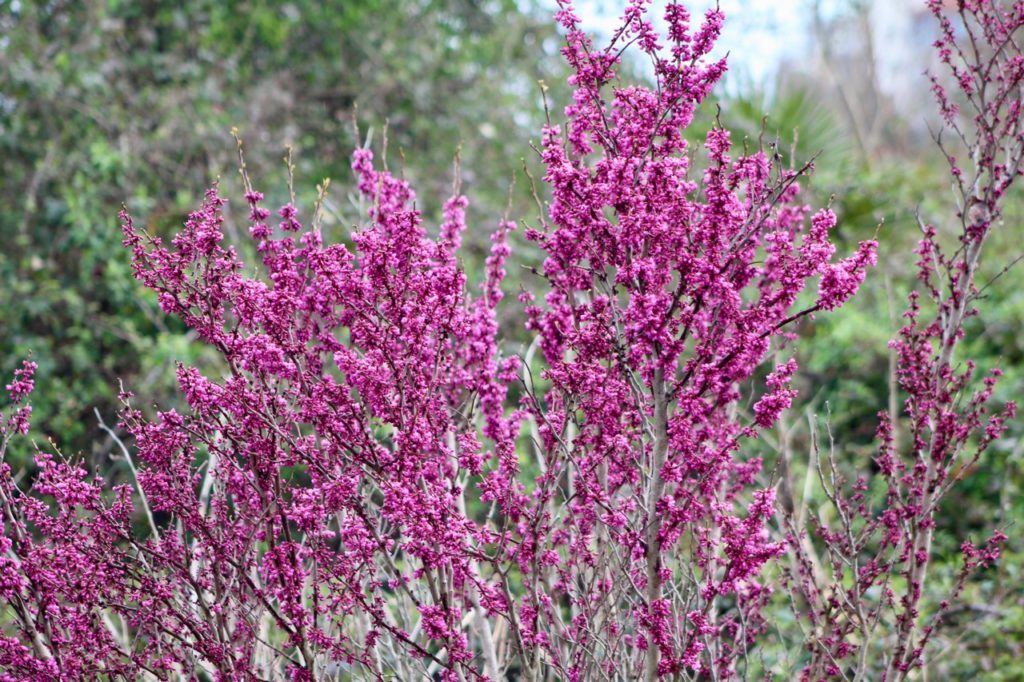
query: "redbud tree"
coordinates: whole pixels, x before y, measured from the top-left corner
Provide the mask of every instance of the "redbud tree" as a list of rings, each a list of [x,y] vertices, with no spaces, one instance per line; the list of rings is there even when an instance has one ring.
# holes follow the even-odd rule
[[[189,409],[145,416],[124,392],[120,427],[131,480],[114,486],[58,452],[38,450],[32,475],[22,480],[1,464],[0,679],[588,680],[727,679],[738,676],[762,637],[773,586],[761,576],[766,565],[787,553],[800,559],[787,584],[800,617],[812,624],[806,678],[850,677],[867,647],[858,619],[841,610],[849,601],[895,619],[873,639],[891,660],[887,679],[899,679],[918,662],[929,635],[917,613],[938,502],[954,480],[950,460],[999,436],[1005,416],[981,424],[992,381],[968,402],[958,398],[971,379],[953,369],[952,355],[977,296],[974,280],[982,243],[1019,168],[1021,58],[1014,31],[1024,22],[1024,4],[969,3],[964,12],[979,19],[976,68],[962,50],[963,37],[944,14],[940,50],[978,114],[967,129],[938,84],[947,122],[973,150],[970,169],[953,166],[961,197],[962,248],[946,255],[928,230],[919,252],[923,292],[937,303],[932,321],[913,298],[906,327],[896,341],[914,446],[901,455],[883,421],[879,466],[892,487],[884,510],[869,509],[837,484],[827,490],[849,524],[842,529],[793,527],[778,537],[773,484],[756,454],[758,439],[794,401],[794,321],[838,309],[854,295],[876,257],[872,240],[840,259],[830,238],[837,217],[800,201],[803,169],[784,164],[772,145],[735,149],[727,130],[716,124],[698,149],[682,135],[727,67],[711,54],[724,18],[714,9],[696,23],[679,2],[666,6],[664,36],[655,31],[647,0],[634,0],[606,47],[595,48],[567,0],[558,11],[574,93],[562,123],[544,128],[540,149],[550,201],[545,215],[524,233],[546,256],[537,274],[543,299],[520,293],[533,342],[522,356],[498,343],[502,285],[514,222],[499,223],[479,291],[469,287],[458,257],[467,199],[455,191],[436,230],[425,227],[411,187],[358,148],[351,163],[368,213],[346,243],[324,240],[319,202],[306,219],[292,202],[273,215],[241,166],[257,265],[245,265],[223,233],[225,201],[216,186],[168,244],[122,217],[136,277],[221,356],[217,372],[179,365],[178,380]],[[27,361],[7,388],[13,403],[3,418],[3,446],[27,431],[35,365]],[[624,84],[615,72],[626,49],[642,54],[652,65],[653,85]],[[815,541],[836,558],[828,571],[803,570]],[[969,570],[995,558],[991,547],[965,549]],[[862,595],[879,582],[890,592],[875,605]],[[856,533],[884,535],[875,545],[858,544]]]
[[[830,524],[811,518],[810,528],[801,528],[790,513],[785,519],[794,566],[788,587],[801,606],[811,663],[804,671],[804,679],[903,680],[925,662],[928,643],[972,573],[997,559],[1006,535],[998,530],[981,546],[966,541],[961,545],[962,565],[949,596],[925,610],[924,587],[934,553],[935,517],[945,495],[966,476],[1016,413],[1015,403],[994,407],[992,395],[1001,371],[996,368],[980,381],[975,380],[976,363],[958,351],[965,337],[964,321],[977,315],[987,284],[978,281],[984,246],[1000,221],[1007,193],[1020,175],[1024,148],[1024,51],[1024,2],[1001,3],[988,0],[961,0],[951,8],[940,0],[929,0],[926,4],[936,19],[940,34],[934,45],[946,74],[930,76],[946,131],[936,139],[949,165],[954,205],[940,225],[956,240],[943,240],[937,228],[919,216],[922,238],[915,252],[918,287],[911,293],[898,336],[889,343],[897,358],[898,381],[904,397],[903,420],[907,433],[899,439],[894,429],[900,414],[879,413],[874,477],[865,471],[852,480],[840,473],[833,456],[835,444],[829,442],[824,464],[815,443],[815,461],[823,490],[837,516]],[[871,489],[882,490],[883,503],[872,503]]]

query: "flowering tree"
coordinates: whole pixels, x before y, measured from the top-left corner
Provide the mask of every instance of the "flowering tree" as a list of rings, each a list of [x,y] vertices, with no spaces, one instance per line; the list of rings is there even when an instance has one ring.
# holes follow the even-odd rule
[[[763,632],[770,587],[759,579],[763,566],[788,548],[769,533],[775,497],[748,445],[775,422],[794,397],[789,325],[804,316],[837,309],[855,293],[876,255],[873,240],[838,261],[829,234],[837,219],[828,208],[813,212],[799,200],[801,170],[785,167],[771,145],[734,154],[728,132],[716,124],[701,150],[690,149],[681,134],[726,67],[710,55],[724,18],[714,9],[694,29],[682,4],[669,3],[664,38],[653,30],[646,0],[635,0],[606,48],[594,49],[567,1],[559,12],[575,94],[564,125],[545,128],[541,150],[551,195],[549,211],[525,236],[543,249],[544,301],[521,293],[535,341],[523,358],[500,350],[496,322],[511,222],[498,225],[480,292],[469,292],[457,259],[467,202],[456,186],[436,235],[424,228],[411,188],[358,149],[352,165],[369,212],[348,246],[323,242],[318,205],[304,227],[294,204],[280,208],[276,229],[242,165],[252,236],[262,263],[255,275],[223,241],[223,200],[215,187],[169,245],[147,235],[124,215],[125,245],[133,251],[136,276],[223,357],[219,376],[180,366],[177,377],[190,410],[144,417],[123,393],[122,425],[135,441],[122,452],[134,476],[115,488],[58,454],[38,453],[36,475],[27,490],[0,464],[0,504],[4,510],[0,590],[11,624],[0,636],[1,679],[426,679],[469,680],[726,679],[735,675]],[[999,144],[1020,153],[1017,115],[999,116],[985,132],[991,160],[975,160],[983,181],[962,177],[961,190],[986,206],[966,212],[964,249],[943,257],[929,232],[922,247],[923,283],[939,302],[939,322],[924,323],[915,307],[899,345],[915,443],[930,443],[911,481],[888,454],[895,489],[880,520],[863,513],[865,527],[879,529],[905,506],[894,531],[902,562],[871,563],[871,581],[903,573],[911,586],[923,582],[934,506],[949,478],[948,457],[976,431],[989,388],[963,408],[952,394],[967,382],[951,373],[951,350],[973,297],[977,252],[1016,167],[992,160]],[[816,627],[824,627],[845,578],[841,562],[819,587],[810,571],[793,580]],[[919,658],[915,587],[898,610],[892,670],[908,670]],[[808,677],[841,676],[852,626],[817,638]],[[34,366],[28,362],[7,388],[15,404],[4,425],[3,443],[26,431]],[[622,85],[614,71],[627,47],[651,58],[654,86]],[[846,536],[822,529],[824,541],[840,557]],[[993,549],[968,551],[972,566],[992,558]],[[792,529],[790,543],[802,553],[801,528]],[[1020,2],[1004,21],[1024,22]],[[1020,55],[1004,66],[1020,78]],[[832,487],[838,508],[855,508]]]

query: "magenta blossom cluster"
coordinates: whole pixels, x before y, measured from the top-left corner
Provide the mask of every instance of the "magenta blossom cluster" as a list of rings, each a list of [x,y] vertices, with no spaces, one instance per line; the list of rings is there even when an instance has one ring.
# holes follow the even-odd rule
[[[773,491],[757,489],[761,461],[743,446],[771,426],[794,397],[788,383],[797,368],[794,359],[780,361],[750,412],[742,408],[753,373],[771,358],[793,322],[816,311],[837,308],[853,294],[875,256],[875,242],[864,242],[852,258],[836,261],[830,234],[837,218],[827,208],[814,214],[799,199],[799,171],[780,166],[769,148],[734,155],[729,132],[716,126],[707,134],[702,153],[690,148],[683,133],[725,69],[724,61],[709,57],[722,25],[723,14],[712,9],[695,29],[685,8],[673,2],[666,11],[667,37],[655,35],[644,2],[631,2],[609,47],[595,50],[568,4],[556,15],[567,33],[566,57],[572,67],[575,92],[564,127],[544,130],[542,153],[552,197],[548,216],[525,234],[546,252],[542,274],[547,290],[542,305],[528,304],[529,323],[544,357],[543,389],[530,390],[525,406],[536,432],[532,445],[541,470],[529,503],[504,508],[519,525],[514,556],[525,579],[520,621],[536,677],[553,665],[569,680],[613,679],[623,670],[645,670],[645,679],[685,674],[727,678],[764,626],[760,614],[771,588],[757,579],[764,563],[784,550],[770,538],[766,524],[773,513]],[[654,63],[655,87],[619,84],[615,71],[622,48],[634,44]],[[802,291],[820,281],[817,295],[801,299]]]

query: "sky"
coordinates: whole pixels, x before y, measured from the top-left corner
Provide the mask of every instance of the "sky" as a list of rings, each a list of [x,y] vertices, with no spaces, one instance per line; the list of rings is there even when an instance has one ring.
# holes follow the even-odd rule
[[[731,77],[766,84],[772,77],[778,64],[782,59],[804,53],[809,49],[806,19],[807,0],[720,0],[720,8],[727,15],[723,33],[718,45],[718,54],[728,52]],[[621,15],[624,0],[575,0],[577,13],[588,30],[607,35],[618,26],[618,19]],[[703,14],[705,10],[714,5],[714,0],[692,0],[686,3],[695,19]],[[665,4],[664,0],[654,0],[655,14]],[[549,5],[554,6],[553,0],[548,0]]]

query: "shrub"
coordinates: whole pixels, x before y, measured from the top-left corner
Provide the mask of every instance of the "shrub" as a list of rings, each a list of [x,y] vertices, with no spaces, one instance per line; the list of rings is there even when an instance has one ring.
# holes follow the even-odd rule
[[[467,200],[455,190],[436,235],[424,228],[410,185],[375,165],[370,149],[355,150],[352,165],[369,212],[348,246],[323,242],[318,202],[304,227],[297,207],[287,203],[274,221],[242,166],[252,236],[261,262],[254,272],[223,239],[223,200],[215,186],[169,245],[122,218],[136,276],[223,359],[221,376],[180,365],[177,380],[191,410],[145,417],[123,392],[122,426],[135,441],[122,451],[134,474],[130,483],[111,487],[59,453],[38,452],[32,484],[24,491],[5,464],[0,472],[4,525],[1,594],[12,623],[0,640],[3,679],[446,679],[727,679],[745,671],[767,625],[764,609],[773,591],[762,570],[789,548],[799,560],[787,583],[799,618],[808,624],[805,679],[865,678],[881,651],[885,680],[903,679],[920,662],[931,631],[918,612],[938,503],[1014,412],[987,415],[994,375],[972,394],[971,365],[958,369],[953,353],[981,292],[974,279],[985,237],[998,219],[1000,202],[1021,168],[1020,91],[1024,62],[1012,37],[1024,21],[1024,2],[1007,9],[983,0],[960,5],[967,37],[983,48],[968,53],[939,1],[931,4],[944,29],[938,47],[977,116],[959,124],[953,99],[935,82],[947,123],[971,152],[969,168],[949,158],[960,205],[958,245],[947,251],[927,226],[918,252],[921,284],[896,342],[909,431],[897,439],[888,414],[879,426],[877,467],[887,493],[880,507],[870,505],[867,477],[847,486],[828,464],[818,468],[841,525],[803,528],[790,513],[785,536],[774,533],[775,495],[753,446],[794,399],[793,322],[842,307],[876,261],[874,240],[838,260],[830,236],[836,216],[800,203],[801,169],[786,166],[771,144],[735,154],[728,130],[713,126],[700,153],[680,135],[726,68],[710,55],[724,17],[712,9],[695,29],[683,5],[668,4],[666,36],[655,33],[644,0],[635,1],[607,47],[595,50],[567,1],[558,12],[575,94],[563,127],[545,127],[541,148],[551,205],[524,237],[543,249],[543,303],[520,293],[535,344],[521,357],[501,350],[496,323],[512,222],[498,225],[480,292],[469,292],[458,258]],[[7,388],[15,405],[4,426],[3,445],[26,430],[34,366],[28,361]],[[650,57],[656,82],[652,88],[617,82],[616,65],[627,47]],[[964,576],[998,557],[999,533],[984,547],[964,544]]]

